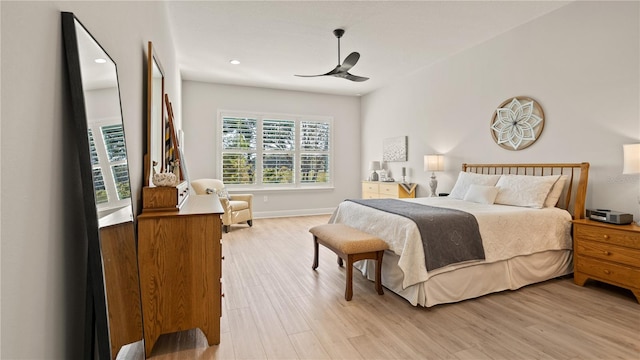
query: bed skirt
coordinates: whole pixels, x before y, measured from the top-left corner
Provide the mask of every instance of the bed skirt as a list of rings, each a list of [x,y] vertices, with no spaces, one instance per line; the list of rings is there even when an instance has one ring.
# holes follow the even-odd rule
[[[491,263],[479,263],[449,271],[438,272],[425,281],[402,289],[403,272],[397,265],[399,256],[390,251],[385,251],[382,269],[382,285],[409,301],[412,305],[430,307],[439,304],[456,302],[506,290],[515,290],[524,286],[544,281],[569,274],[573,272],[572,250],[551,250],[534,254],[518,256],[507,260]],[[368,260],[358,262],[354,266],[370,280],[375,280],[375,263]]]

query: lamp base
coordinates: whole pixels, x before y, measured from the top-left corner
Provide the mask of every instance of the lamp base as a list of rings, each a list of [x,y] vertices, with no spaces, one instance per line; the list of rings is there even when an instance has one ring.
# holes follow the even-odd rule
[[[370,176],[370,181],[379,181],[379,177],[377,172],[375,171],[374,170]]]
[[[435,173],[432,173],[431,179],[429,185],[430,185],[431,193],[430,197],[437,197],[437,195],[436,191],[438,182],[437,181],[435,175]]]

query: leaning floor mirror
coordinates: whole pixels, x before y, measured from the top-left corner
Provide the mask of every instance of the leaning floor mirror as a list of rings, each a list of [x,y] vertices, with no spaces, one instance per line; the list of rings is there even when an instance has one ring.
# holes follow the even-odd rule
[[[86,352],[92,357],[96,352],[99,359],[114,359],[122,346],[142,340],[142,322],[136,250],[136,242],[127,156],[116,64],[90,33],[71,12],[62,12],[62,26],[69,81],[73,127],[77,131],[74,135],[77,143],[86,220],[86,238],[88,242],[88,276],[87,309],[94,309],[87,314],[86,338],[90,339]]]

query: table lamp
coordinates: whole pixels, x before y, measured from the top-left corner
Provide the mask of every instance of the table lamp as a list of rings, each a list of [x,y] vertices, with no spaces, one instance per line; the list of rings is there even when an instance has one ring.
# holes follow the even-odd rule
[[[431,171],[432,173],[430,183],[429,183],[431,191],[431,197],[437,196],[436,190],[437,186],[437,181],[435,175],[435,171],[444,171],[444,159],[443,155],[437,154],[431,155],[424,155],[424,171]]]

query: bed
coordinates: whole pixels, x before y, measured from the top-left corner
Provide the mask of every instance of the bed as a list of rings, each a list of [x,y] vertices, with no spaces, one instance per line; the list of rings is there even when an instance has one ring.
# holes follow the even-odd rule
[[[439,304],[456,302],[506,290],[515,290],[524,286],[569,274],[573,271],[572,258],[571,220],[584,218],[589,163],[555,163],[551,164],[463,164],[450,196],[378,201],[375,206],[384,208],[388,202],[397,207],[405,205],[409,208],[447,209],[473,215],[476,220],[484,256],[427,269],[430,247],[421,236],[427,229],[403,215],[376,208],[367,200],[345,200],[337,207],[330,219],[329,223],[341,223],[378,236],[388,243],[390,249],[385,252],[382,270],[382,284],[416,306],[430,307]],[[364,260],[355,265],[370,281],[375,278],[374,262]],[[438,227],[440,223],[429,225]]]

